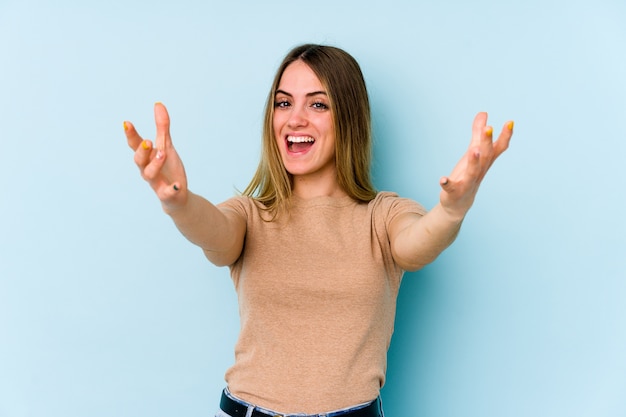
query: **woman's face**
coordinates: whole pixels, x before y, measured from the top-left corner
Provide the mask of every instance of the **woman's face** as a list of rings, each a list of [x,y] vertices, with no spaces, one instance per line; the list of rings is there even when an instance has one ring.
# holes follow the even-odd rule
[[[288,172],[295,176],[327,177],[336,182],[335,149],[335,135],[329,98],[325,89],[311,68],[302,61],[298,60],[290,64],[284,71],[275,94],[275,104],[273,120],[273,126],[277,142],[283,162]]]

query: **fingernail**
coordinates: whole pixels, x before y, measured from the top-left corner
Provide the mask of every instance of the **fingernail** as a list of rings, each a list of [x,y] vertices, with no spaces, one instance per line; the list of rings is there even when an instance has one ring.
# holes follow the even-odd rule
[[[489,136],[492,136],[493,132],[493,128],[491,127],[487,127],[485,131],[485,134]]]
[[[176,192],[177,191],[179,190],[179,187],[175,184],[174,183],[173,188]]]
[[[441,185],[447,185],[449,181],[449,179],[448,178],[444,178],[441,183],[443,184]]]
[[[126,121],[124,121],[123,124],[124,131],[126,131],[130,128],[129,127]]]
[[[514,126],[514,121],[510,121],[507,126],[508,126],[508,128],[509,130],[513,130]]]
[[[150,143],[149,145],[148,141],[144,140],[145,141],[142,141],[141,145],[144,150],[146,150],[150,149]]]
[[[157,159],[162,159],[163,155],[162,151],[160,150],[158,150],[156,156]]]

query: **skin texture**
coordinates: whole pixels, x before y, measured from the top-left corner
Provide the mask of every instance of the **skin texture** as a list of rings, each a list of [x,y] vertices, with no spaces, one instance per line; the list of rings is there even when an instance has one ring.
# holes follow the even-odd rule
[[[170,123],[169,116],[164,105],[158,102],[154,107],[157,135],[154,143],[141,137],[130,122],[123,122],[128,144],[135,151],[134,158],[142,176],[156,193],[165,212],[170,215],[181,232],[193,243],[201,247],[209,260],[217,265],[230,265],[240,256],[246,232],[246,220],[230,210],[221,210],[205,199],[189,191],[184,166],[173,145],[169,131]],[[487,113],[481,112],[476,115],[472,127],[469,148],[449,175],[441,178],[440,202],[422,217],[409,213],[397,217],[390,226],[389,234],[394,260],[406,271],[416,270],[431,262],[454,241],[464,218],[473,203],[481,183],[492,164],[508,147],[513,131],[513,122],[506,122],[495,142],[493,138],[493,128],[487,124]],[[289,95],[277,95],[277,102],[287,98],[292,102],[287,106],[276,109],[274,123],[277,138],[286,167],[294,176],[294,192],[304,199],[323,195],[334,196],[346,195],[337,183],[334,161],[334,134],[328,111],[315,104],[323,98],[323,94],[307,95],[312,92],[321,91],[319,80],[311,78],[307,65],[293,63],[285,72],[279,90],[284,90]],[[315,138],[316,142],[306,155],[290,155],[285,150],[285,137],[289,134],[305,134]]]

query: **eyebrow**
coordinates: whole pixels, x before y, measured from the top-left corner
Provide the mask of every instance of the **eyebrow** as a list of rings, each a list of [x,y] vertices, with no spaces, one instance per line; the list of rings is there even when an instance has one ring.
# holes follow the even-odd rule
[[[327,96],[327,93],[324,91],[319,90],[321,91],[316,91],[308,93],[305,95],[308,97],[319,95],[323,95]],[[277,91],[276,89],[275,95],[282,94],[286,95],[290,97],[294,97],[289,93],[283,90],[278,89]]]

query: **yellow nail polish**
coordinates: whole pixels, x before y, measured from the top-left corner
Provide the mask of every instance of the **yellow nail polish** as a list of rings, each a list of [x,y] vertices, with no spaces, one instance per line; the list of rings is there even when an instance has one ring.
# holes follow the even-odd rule
[[[126,131],[130,128],[129,127],[126,121],[124,121],[123,124],[124,131]]]
[[[150,149],[150,147],[149,143],[145,140],[143,140],[141,145],[144,150],[146,150]]]
[[[510,121],[507,126],[509,130],[511,130],[512,131],[514,127],[514,121]]]
[[[488,136],[492,136],[493,132],[493,128],[492,127],[488,127],[485,131],[485,134]]]

